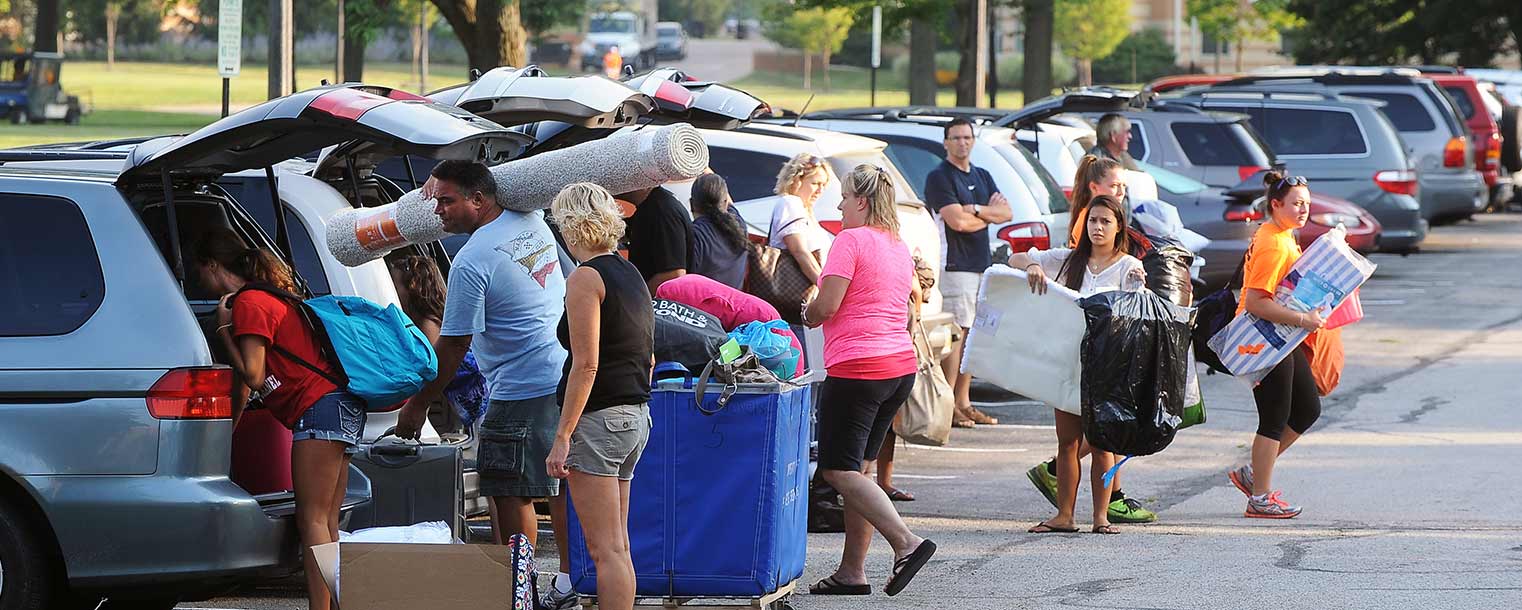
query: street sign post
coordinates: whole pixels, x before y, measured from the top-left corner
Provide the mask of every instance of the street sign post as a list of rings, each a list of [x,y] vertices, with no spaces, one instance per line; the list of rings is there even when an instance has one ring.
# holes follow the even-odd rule
[[[877,71],[880,66],[881,54],[881,22],[882,12],[881,5],[873,6],[872,15],[871,67],[870,80],[870,106],[876,107],[875,100],[877,76]]]
[[[241,36],[242,0],[221,0],[219,8],[218,27],[218,73],[222,80],[222,117],[228,116],[230,101],[230,78],[239,75],[241,68]]]

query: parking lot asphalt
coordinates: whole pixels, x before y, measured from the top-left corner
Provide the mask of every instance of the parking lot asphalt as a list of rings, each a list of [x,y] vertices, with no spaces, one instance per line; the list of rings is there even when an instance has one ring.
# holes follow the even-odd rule
[[[1055,446],[1049,410],[1037,404],[984,394],[984,409],[1002,420],[1000,425],[955,431],[947,447],[903,446],[898,454],[896,484],[917,494],[918,501],[898,505],[913,530],[937,541],[941,550],[906,591],[890,601],[879,592],[891,565],[883,540],[875,540],[868,569],[875,595],[861,598],[792,596],[793,608],[1046,608],[1069,607],[1204,609],[1268,605],[1277,608],[1501,608],[1522,606],[1522,515],[1513,510],[1512,468],[1522,455],[1522,411],[1516,408],[1522,376],[1522,213],[1487,215],[1434,232],[1414,256],[1374,255],[1379,270],[1361,292],[1367,318],[1344,332],[1347,362],[1340,388],[1324,401],[1324,418],[1282,460],[1275,479],[1289,500],[1306,508],[1297,520],[1270,522],[1243,519],[1244,497],[1227,483],[1225,472],[1245,460],[1257,416],[1248,387],[1232,377],[1203,376],[1209,422],[1183,432],[1163,454],[1130,460],[1121,474],[1124,489],[1161,514],[1156,524],[1123,526],[1121,536],[1025,534],[1025,529],[1053,512],[1022,472],[1050,455]],[[181,608],[278,609],[306,607],[298,587],[265,587]],[[843,535],[809,535],[808,564],[799,589],[833,571]],[[552,563],[553,547],[545,541],[541,562]],[[1078,502],[1088,502],[1085,484]]]

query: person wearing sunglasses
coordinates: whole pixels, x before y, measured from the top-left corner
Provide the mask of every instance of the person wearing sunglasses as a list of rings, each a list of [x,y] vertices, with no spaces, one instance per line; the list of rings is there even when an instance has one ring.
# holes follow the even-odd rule
[[[1230,482],[1248,497],[1245,518],[1289,519],[1301,514],[1302,509],[1282,499],[1280,491],[1271,487],[1277,458],[1301,437],[1320,416],[1321,408],[1318,389],[1306,350],[1297,349],[1277,365],[1252,391],[1260,418],[1252,444],[1251,462],[1228,473]],[[1293,232],[1305,226],[1310,212],[1310,194],[1307,180],[1301,176],[1286,176],[1277,170],[1265,174],[1267,219],[1255,235],[1246,254],[1243,269],[1244,282],[1237,313],[1247,312],[1273,323],[1297,326],[1312,331],[1305,345],[1315,345],[1324,322],[1323,311],[1298,312],[1274,301],[1275,290],[1302,254]]]
[[[805,300],[810,299],[816,294],[820,278],[820,272],[833,237],[818,224],[813,208],[832,177],[823,159],[813,154],[799,153],[786,162],[778,174],[774,192],[782,198],[774,208],[769,229],[768,245],[785,251],[794,258],[803,274],[813,284],[805,295]]]
[[[976,141],[973,125],[966,119],[957,117],[944,126],[945,160],[928,174],[924,191],[926,206],[933,210],[941,228],[945,251],[940,281],[943,310],[952,314],[965,337],[975,318],[977,297],[983,272],[992,264],[988,226],[1010,221],[1013,216],[1008,202],[998,190],[989,172],[972,164],[970,157]],[[958,427],[970,427],[975,424],[997,424],[998,420],[989,416],[972,406],[970,398],[971,375],[960,370],[961,351],[957,349],[947,361],[945,372],[954,389],[956,414],[952,423]]]

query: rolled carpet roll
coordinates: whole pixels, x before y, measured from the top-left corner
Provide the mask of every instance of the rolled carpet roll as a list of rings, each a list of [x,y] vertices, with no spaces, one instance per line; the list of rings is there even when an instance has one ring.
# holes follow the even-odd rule
[[[686,124],[675,124],[652,129],[627,130],[602,139],[499,165],[490,169],[498,187],[498,204],[507,209],[522,212],[548,208],[555,195],[572,182],[593,182],[616,194],[658,186],[668,182],[695,178],[708,167],[709,150],[698,129]],[[407,245],[438,240],[448,235],[433,211],[433,201],[424,199],[419,189],[404,194],[398,201],[383,206],[343,211],[328,219],[327,241],[330,252],[345,266],[358,266]]]

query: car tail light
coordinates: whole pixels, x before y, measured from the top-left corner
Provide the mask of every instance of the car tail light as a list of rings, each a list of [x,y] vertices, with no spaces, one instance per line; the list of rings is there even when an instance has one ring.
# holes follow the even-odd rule
[[[1350,229],[1362,226],[1363,222],[1359,216],[1350,214],[1334,213],[1321,213],[1310,215],[1309,221],[1328,228],[1335,228],[1339,223]]]
[[[150,414],[157,419],[230,419],[232,414],[232,392],[233,376],[232,369],[225,367],[210,367],[206,368],[184,368],[171,370],[164,375],[149,389],[146,400]]]
[[[838,235],[842,228],[842,222],[839,220],[823,220],[819,222],[820,226],[833,235]]]
[[[1223,216],[1225,220],[1231,222],[1245,222],[1262,220],[1264,217],[1264,212],[1257,206],[1247,206],[1247,207],[1228,209]]]
[[[687,89],[679,84],[668,80],[659,80],[655,86],[655,91],[651,95],[661,109],[670,112],[681,112],[690,109],[695,101],[693,94]]]
[[[1000,230],[996,236],[1010,245],[1010,251],[1014,253],[1023,253],[1033,248],[1037,250],[1046,250],[1050,248],[1050,233],[1046,224],[1041,222],[1030,222],[1010,225]]]
[[[1376,173],[1373,177],[1374,182],[1384,191],[1396,194],[1416,195],[1417,189],[1417,174],[1415,170],[1387,170]]]
[[[1258,166],[1241,166],[1238,168],[1239,176],[1239,180],[1245,180],[1251,176],[1261,171],[1265,171],[1270,168]]]
[[[1444,152],[1443,163],[1444,167],[1462,167],[1466,164],[1465,159],[1465,155],[1466,139],[1461,136],[1457,136],[1450,139],[1445,146]]]
[[[1483,161],[1481,165],[1481,170],[1499,170],[1502,145],[1502,139],[1499,132],[1492,132],[1488,138],[1488,142],[1483,148]]]

